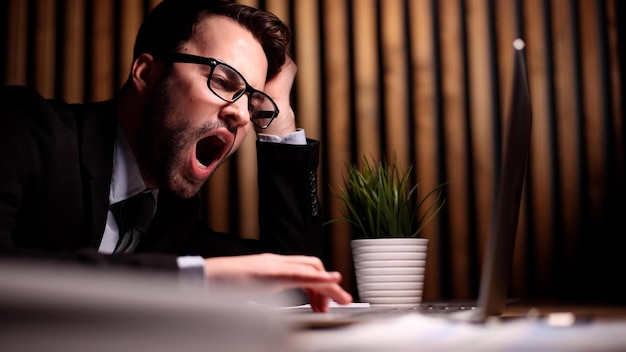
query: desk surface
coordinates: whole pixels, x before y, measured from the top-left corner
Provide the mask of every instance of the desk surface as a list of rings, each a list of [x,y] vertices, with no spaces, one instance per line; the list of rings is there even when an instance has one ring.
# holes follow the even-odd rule
[[[34,266],[16,266],[0,261],[0,351],[16,351],[57,350],[70,352],[123,350],[156,352],[213,350],[218,351],[261,351],[284,352],[382,351],[389,352],[425,350],[501,351],[508,350],[626,351],[626,306],[589,304],[553,303],[532,304],[515,302],[507,308],[504,317],[527,317],[520,319],[505,319],[479,324],[460,323],[415,313],[323,329],[297,329],[278,320],[275,308],[270,312],[263,308],[244,304],[252,292],[222,291],[213,286],[207,293],[207,288],[173,278],[148,275],[144,272],[128,273]],[[550,313],[572,312],[578,318],[568,325],[549,323]]]
[[[560,313],[571,313],[581,319],[606,320],[622,320],[626,321],[626,305],[612,304],[590,303],[560,302],[553,302],[541,301],[539,302],[515,302],[508,305],[502,316],[508,318],[522,317],[535,314],[540,317],[547,317],[551,314]]]
[[[423,314],[411,313],[395,317],[388,317],[325,329],[297,329],[292,332],[290,338],[292,349],[299,352],[366,351],[384,351],[388,352],[426,350],[462,351],[500,351],[504,350],[561,351],[626,351],[626,306],[601,304],[580,304],[559,302],[545,303],[521,303],[517,302],[507,307],[502,319],[493,319],[484,324],[461,323]]]

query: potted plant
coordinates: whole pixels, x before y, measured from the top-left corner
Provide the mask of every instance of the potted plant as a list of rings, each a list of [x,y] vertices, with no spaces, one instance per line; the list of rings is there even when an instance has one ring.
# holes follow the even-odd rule
[[[351,245],[359,296],[361,300],[372,305],[415,306],[421,304],[428,240],[420,237],[420,233],[424,228],[439,212],[445,204],[442,188],[444,184],[439,185],[420,198],[418,193],[420,184],[411,184],[412,165],[403,171],[395,158],[390,162],[377,162],[372,158],[362,157],[360,165],[347,163],[343,186],[339,186],[338,192],[332,192],[343,202],[342,217],[328,222],[345,221],[351,224],[353,235]]]

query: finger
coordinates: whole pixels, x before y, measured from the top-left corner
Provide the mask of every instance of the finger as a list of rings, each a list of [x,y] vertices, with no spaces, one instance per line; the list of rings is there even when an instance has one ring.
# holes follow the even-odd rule
[[[320,271],[304,266],[294,265],[287,271],[275,272],[272,278],[303,283],[313,284],[318,283],[322,284],[339,283],[342,281],[342,275],[338,272],[332,272]]]
[[[315,290],[319,296],[325,299],[322,303],[326,305],[327,309],[330,298],[339,304],[343,305],[347,304],[352,303],[353,299],[352,296],[339,285],[337,284],[327,284],[323,285],[316,285],[310,288]]]
[[[352,296],[346,291],[337,283],[320,283],[302,282],[292,281],[284,284],[289,286],[284,287],[286,288],[301,287],[310,292],[314,291],[316,295],[320,295],[325,298],[333,300],[339,304],[343,305],[348,304],[353,302]],[[328,301],[325,303],[328,304]]]
[[[315,292],[314,298],[311,302],[311,306],[312,306],[314,312],[323,313],[327,312],[331,309],[329,307],[330,299],[329,297],[319,293],[315,291],[312,292]]]
[[[341,281],[341,275],[338,273],[316,272],[317,273],[307,274],[298,273],[296,274],[282,273],[271,275],[257,276],[256,281],[262,284],[275,287],[279,289],[300,288],[311,288],[318,291],[325,286],[334,285],[338,286]]]
[[[323,264],[319,258],[306,256],[279,256],[277,257],[266,257],[270,262],[267,266],[268,270],[267,274],[275,278],[286,278],[301,279],[324,282],[339,282],[342,278],[340,273],[334,271],[330,272],[326,271]],[[271,260],[278,259],[277,266],[271,265]]]
[[[306,294],[307,293],[309,302],[314,313],[315,312],[320,312],[317,301],[318,301],[318,295],[317,291],[310,289],[305,289]]]
[[[320,313],[329,311],[329,298],[321,294],[317,291],[313,289],[307,289],[306,291],[308,294],[310,304],[314,313]]]
[[[292,255],[284,255],[279,257],[283,259],[283,260],[289,263],[308,265],[313,267],[319,270],[325,270],[323,262],[317,257],[312,256]]]

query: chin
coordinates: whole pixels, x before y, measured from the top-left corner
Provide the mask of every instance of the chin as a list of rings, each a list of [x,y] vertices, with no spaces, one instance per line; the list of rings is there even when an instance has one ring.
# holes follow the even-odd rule
[[[169,190],[178,196],[186,199],[191,198],[196,195],[200,191],[206,180],[189,180],[184,177],[180,176],[173,179],[168,182]]]

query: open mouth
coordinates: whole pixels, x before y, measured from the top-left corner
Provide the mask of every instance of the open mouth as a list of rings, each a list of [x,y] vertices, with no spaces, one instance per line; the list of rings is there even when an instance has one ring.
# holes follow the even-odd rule
[[[226,150],[226,142],[222,136],[216,135],[212,135],[204,138],[199,141],[196,146],[196,156],[197,160],[201,166],[205,168],[209,166],[214,162],[220,159],[224,154]]]

